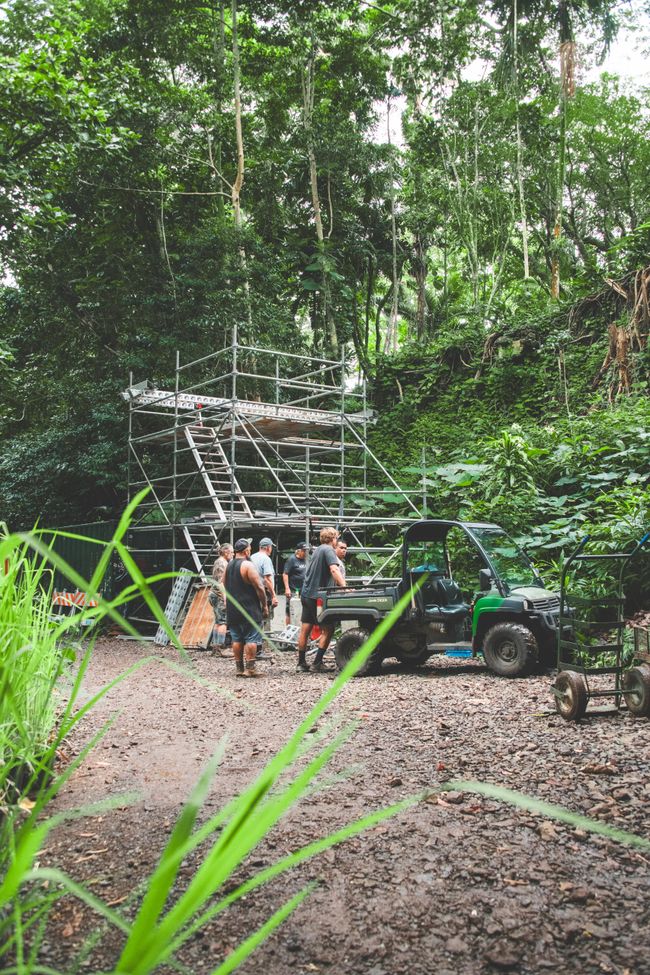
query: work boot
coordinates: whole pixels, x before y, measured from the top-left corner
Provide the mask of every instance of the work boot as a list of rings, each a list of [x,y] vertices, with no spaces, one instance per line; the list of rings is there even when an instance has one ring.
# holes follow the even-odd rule
[[[265,676],[262,672],[258,671],[254,668],[247,667],[241,676],[245,678],[257,678]]]
[[[309,667],[305,660],[299,660],[295,670],[298,672],[302,672],[306,673],[309,672]]]
[[[240,677],[244,676],[244,665],[243,660],[237,658],[235,662],[236,664],[236,677]]]
[[[328,673],[333,672],[334,668],[327,665],[322,661],[318,661],[313,663],[309,668],[309,672],[314,673]]]

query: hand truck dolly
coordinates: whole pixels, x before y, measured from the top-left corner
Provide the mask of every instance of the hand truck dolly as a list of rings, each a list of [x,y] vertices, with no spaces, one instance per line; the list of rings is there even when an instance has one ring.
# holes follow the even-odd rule
[[[650,716],[650,649],[647,629],[638,626],[634,631],[634,647],[631,667],[624,662],[625,600],[624,585],[626,572],[631,562],[641,551],[650,536],[648,531],[630,551],[600,554],[584,552],[591,536],[585,536],[563,564],[560,591],[560,605],[557,636],[557,674],[552,688],[557,712],[566,720],[578,721],[586,714],[602,714],[617,713],[624,705],[633,715]],[[571,590],[570,570],[605,562],[611,570],[612,594],[601,598],[589,598]],[[590,701],[599,698],[613,698],[613,705],[586,710]],[[607,687],[598,679],[604,676],[614,679]]]

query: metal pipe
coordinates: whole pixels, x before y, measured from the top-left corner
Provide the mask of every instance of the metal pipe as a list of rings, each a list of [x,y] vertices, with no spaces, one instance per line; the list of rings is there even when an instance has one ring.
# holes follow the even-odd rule
[[[421,451],[422,461],[422,518],[426,520],[427,514],[427,502],[426,479],[426,448],[424,444]]]
[[[225,352],[229,351],[229,347],[227,346],[219,350],[197,359],[179,366],[179,371],[183,371],[191,367],[210,360],[211,359],[215,359],[222,355]]]
[[[190,393],[209,385],[214,385],[227,379],[233,374],[229,371],[215,378],[212,377],[197,383],[192,384],[180,390],[181,395]]]
[[[175,523],[178,517],[177,504],[177,464],[178,458],[177,454],[178,448],[178,406],[179,380],[180,356],[179,350],[176,350],[175,391],[174,425],[173,462],[173,485],[172,489],[173,499],[173,520]],[[172,564],[172,570],[176,571],[176,532],[172,530],[172,543],[173,547]]]
[[[232,397],[231,410],[231,433],[230,456],[230,516],[231,520],[230,529],[230,543],[234,544],[235,539],[234,534],[235,529],[234,520],[234,474],[236,462],[236,440],[235,436],[236,420],[235,405],[237,401],[237,379],[238,357],[238,331],[236,320],[233,325],[232,340],[232,380],[231,393]]]
[[[151,488],[152,494],[156,503],[151,503],[154,508],[157,505],[160,509],[168,524],[170,523],[162,504],[158,498],[154,485],[150,479],[133,447],[132,448],[132,452],[144,477]],[[145,507],[147,503],[143,503],[140,507]]]
[[[127,501],[131,502],[131,452],[133,440],[133,402],[129,399],[128,428],[127,459]],[[133,372],[129,370],[129,387],[133,387]]]
[[[301,373],[291,378],[299,380],[304,380],[309,378],[312,376],[322,375],[323,373],[332,372],[338,367],[339,363],[338,362],[326,368],[320,368],[313,370],[309,371],[306,373]]]
[[[315,361],[313,356],[309,356],[282,351],[280,352],[266,348],[252,346],[240,345],[238,347],[240,351],[248,351],[276,356],[280,358],[291,358],[311,362],[316,361],[324,365],[330,365],[336,367],[340,364],[338,361],[326,359],[316,359]]]
[[[405,497],[413,511],[419,516],[419,510],[404,493],[403,489],[401,488],[372,451],[361,439],[347,417],[343,418],[348,427],[364,449],[366,450],[373,461],[388,478],[393,486]]]

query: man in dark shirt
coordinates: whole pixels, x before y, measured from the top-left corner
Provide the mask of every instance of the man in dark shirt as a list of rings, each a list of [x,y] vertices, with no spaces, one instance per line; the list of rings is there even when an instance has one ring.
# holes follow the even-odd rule
[[[337,586],[345,587],[345,580],[340,570],[340,564],[335,552],[334,547],[338,539],[338,533],[335,528],[325,527],[320,532],[320,544],[315,550],[307,567],[301,595],[302,608],[301,627],[298,643],[298,661],[297,670],[305,672],[310,670],[306,663],[306,649],[309,636],[313,625],[317,624],[317,599],[319,591],[328,587],[329,582],[332,578]],[[323,658],[331,639],[334,625],[327,625],[322,628],[318,651],[310,671],[318,673],[330,670],[323,663]]]
[[[248,539],[239,539],[234,546],[235,556],[228,564],[224,578],[225,589],[227,594],[226,609],[226,616],[233,643],[233,654],[236,665],[236,676],[247,677],[262,676],[256,669],[257,638],[261,630],[262,621],[268,614],[268,608],[265,588],[255,567],[250,560],[251,547]]]
[[[284,566],[282,577],[284,585],[285,598],[286,602],[285,613],[285,625],[289,626],[291,623],[290,602],[292,594],[300,595],[302,590],[307,565],[306,560],[306,556],[308,545],[304,542],[300,542],[295,549],[295,553],[288,558]]]

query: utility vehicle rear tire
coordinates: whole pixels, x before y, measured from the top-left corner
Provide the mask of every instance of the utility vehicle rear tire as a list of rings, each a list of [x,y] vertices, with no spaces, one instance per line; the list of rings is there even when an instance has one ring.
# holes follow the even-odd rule
[[[483,653],[486,664],[491,671],[499,676],[516,677],[526,674],[533,668],[537,660],[537,642],[532,632],[526,627],[520,624],[506,623],[500,623],[493,626],[486,634],[483,643]]]
[[[415,667],[420,666],[426,662],[433,653],[428,648],[425,640],[409,650],[405,650],[394,644],[392,648],[394,654],[400,662],[410,667]]]
[[[342,671],[370,635],[368,631],[362,628],[354,628],[345,631],[336,642],[335,649],[335,658],[338,669]],[[382,653],[377,647],[364,662],[356,673],[357,677],[374,675],[379,673],[383,657]]]
[[[577,721],[584,716],[588,701],[587,687],[584,678],[578,673],[571,671],[561,671],[557,676],[554,687],[562,695],[555,698],[557,712],[566,720]]]
[[[628,710],[636,716],[650,716],[650,664],[640,664],[625,672],[622,678],[622,689],[626,691],[625,698]]]

